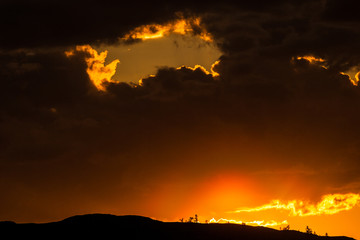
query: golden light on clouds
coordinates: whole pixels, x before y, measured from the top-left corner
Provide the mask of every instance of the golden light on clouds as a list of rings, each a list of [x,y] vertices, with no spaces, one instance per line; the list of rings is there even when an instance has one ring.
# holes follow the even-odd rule
[[[181,18],[177,20],[163,25],[159,24],[151,24],[140,26],[136,28],[127,34],[121,39],[126,40],[145,40],[159,38],[169,35],[172,33],[183,35],[191,33],[195,34],[194,28],[196,31],[196,35],[202,39],[207,42],[211,42],[213,41],[211,36],[201,24],[200,18],[189,18],[185,19]]]
[[[175,68],[179,70],[183,68],[189,69],[193,71],[197,70],[198,69],[199,69],[204,72],[204,73],[208,75],[212,75],[214,77],[218,77],[219,75],[219,73],[214,71],[214,67],[221,62],[219,61],[221,60],[216,60],[218,61],[215,61],[212,65],[210,69],[210,71],[206,70],[206,68],[201,65],[198,64],[193,67],[183,66],[185,65]]]
[[[215,61],[212,65],[210,70],[213,77],[217,77],[221,75],[217,72],[216,72],[214,68],[220,63],[220,60],[216,60],[218,61]]]
[[[252,217],[259,218],[264,218],[269,220],[251,220],[247,219],[246,221],[236,220],[230,217],[224,218],[212,218],[208,223],[225,223],[242,224],[254,226],[259,226],[275,228],[289,224],[288,220],[276,220],[272,218],[278,215],[273,212],[269,212],[270,210],[281,211],[281,212],[288,211],[288,217],[302,217],[325,215],[333,215],[343,211],[348,211],[360,204],[360,194],[349,193],[347,194],[329,194],[322,196],[321,201],[315,204],[299,200],[295,200],[286,202],[285,203],[279,200],[274,200],[267,204],[261,206],[250,208],[243,208],[227,212],[224,214],[235,214],[250,213]],[[285,218],[286,218],[286,215],[280,214]],[[242,216],[238,216],[236,218],[238,219]]]
[[[269,210],[273,209],[278,210],[285,210],[289,211],[289,215],[295,216],[299,216],[303,217],[308,216],[321,215],[326,214],[330,215],[338,213],[338,212],[350,210],[360,203],[360,194],[349,193],[347,194],[329,194],[322,197],[321,201],[316,204],[311,204],[311,203],[298,200],[295,200],[284,203],[279,200],[274,200],[267,204],[257,207],[240,209],[233,211],[233,213],[252,212],[257,212]]]
[[[305,60],[309,62],[311,64],[315,64],[320,66],[325,69],[329,68],[326,65],[326,60],[322,58],[317,57],[309,55],[304,55],[306,56],[299,56],[295,59],[300,60]]]
[[[67,57],[71,57],[77,53],[85,53],[85,61],[87,65],[86,71],[90,79],[96,88],[100,91],[107,91],[103,83],[110,82],[118,82],[112,79],[116,72],[118,62],[120,62],[117,58],[105,66],[105,61],[108,53],[107,49],[99,53],[98,51],[89,45],[79,45],[74,49],[64,52]],[[218,77],[219,73],[214,70],[215,66],[219,64],[221,60],[216,60],[211,66],[210,71],[206,70],[206,68],[198,64],[193,67],[189,67],[185,65],[175,68],[179,70],[183,68],[189,69],[195,71],[199,69],[205,73],[214,77]],[[143,86],[143,81],[141,78],[138,82],[138,86]],[[151,74],[147,77],[154,77],[157,75]],[[138,87],[135,84],[134,87]]]
[[[225,223],[242,224],[254,226],[273,227],[275,227],[288,224],[288,221],[286,220],[279,222],[273,220],[269,221],[260,220],[250,221],[241,221],[230,219],[222,218],[215,220],[217,219],[213,218],[208,222],[211,223]]]
[[[97,89],[101,91],[105,91],[106,90],[102,83],[109,82],[115,82],[111,79],[116,72],[117,63],[121,62],[117,59],[106,65],[105,64],[105,60],[107,56],[108,52],[104,51],[99,53],[89,45],[82,45],[80,46],[76,46],[75,50],[66,51],[65,54],[68,58],[74,55],[76,51],[85,53],[86,55],[85,59],[87,66],[86,72],[88,73],[90,79]]]
[[[344,72],[340,72],[340,74],[347,76],[353,85],[357,86],[359,84],[360,72],[360,68],[359,66],[355,66],[351,68],[348,71]]]
[[[298,56],[297,59],[298,60],[304,59],[310,62],[311,63],[324,63],[325,61],[325,59],[315,57],[310,55],[305,55],[307,56]]]
[[[202,25],[199,17],[187,18],[180,17],[179,19],[162,25],[160,24],[152,24],[140,26],[134,29],[124,36],[121,40],[146,40],[167,37],[171,34],[185,35],[188,34],[199,39],[204,42],[213,42],[212,36],[211,36]],[[106,91],[105,82],[116,82],[122,81],[129,82],[133,82],[134,79],[116,79],[116,81],[113,78],[116,73],[117,65],[120,62],[117,56],[112,56],[113,61],[105,66],[105,62],[108,55],[108,49],[95,49],[89,45],[78,45],[73,50],[65,51],[65,55],[70,58],[77,53],[85,53],[85,61],[87,65],[86,71],[90,79],[96,88],[100,91]],[[199,69],[205,73],[214,77],[218,77],[219,73],[215,71],[215,67],[221,62],[217,60],[211,66],[209,71],[202,65],[196,63],[195,67],[188,67],[184,65],[176,69],[186,68],[194,71]],[[132,86],[136,87],[144,85],[141,78],[138,83]],[[152,74],[147,76],[153,77],[157,75]],[[142,63],[140,59],[138,63]]]
[[[348,70],[344,72],[340,72],[340,74],[348,77],[350,82],[355,86],[356,86],[359,84],[360,72],[360,68],[359,66],[356,66],[352,67]],[[296,57],[296,60],[305,60],[309,62],[311,64],[317,65],[325,69],[328,69],[328,66],[326,64],[326,60],[322,58],[317,57],[310,55],[306,55],[304,56],[300,56]]]

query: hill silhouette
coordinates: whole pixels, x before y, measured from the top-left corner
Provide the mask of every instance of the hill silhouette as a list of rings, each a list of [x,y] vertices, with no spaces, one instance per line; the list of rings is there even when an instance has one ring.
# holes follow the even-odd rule
[[[39,239],[85,239],[89,238],[100,239],[171,239],[175,240],[186,239],[208,240],[223,239],[230,240],[235,239],[258,240],[322,240],[353,240],[353,238],[345,237],[331,237],[319,236],[291,230],[285,231],[281,231],[264,227],[257,227],[234,224],[204,224],[194,223],[162,222],[146,217],[133,215],[119,216],[108,214],[89,214],[73,216],[57,222],[43,223],[39,224],[31,223],[26,223],[18,224],[14,222],[0,222],[0,236],[12,236],[6,239],[19,239],[24,238],[28,239],[32,237]]]

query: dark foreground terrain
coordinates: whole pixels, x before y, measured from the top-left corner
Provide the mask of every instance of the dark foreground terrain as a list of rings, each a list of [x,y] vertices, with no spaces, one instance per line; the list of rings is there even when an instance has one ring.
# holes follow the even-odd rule
[[[0,239],[91,239],[170,239],[168,240],[187,239],[209,240],[216,239],[241,239],[250,240],[254,239],[275,240],[305,240],[310,239],[325,240],[353,240],[352,238],[344,237],[330,237],[318,236],[295,231],[281,231],[263,227],[256,227],[233,224],[207,224],[185,223],[176,223],[156,221],[146,217],[136,216],[119,216],[103,214],[92,214],[75,216],[57,222],[38,224],[29,223],[25,224],[17,224],[13,222],[0,222]]]

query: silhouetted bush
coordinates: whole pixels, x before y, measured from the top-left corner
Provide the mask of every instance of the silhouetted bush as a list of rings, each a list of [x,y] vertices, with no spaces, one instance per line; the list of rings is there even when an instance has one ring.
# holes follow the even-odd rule
[[[281,230],[286,231],[290,230],[290,225],[287,225],[287,226],[281,229]]]
[[[185,222],[190,223],[199,223],[198,216],[199,215],[195,214],[195,217],[190,216],[188,220]]]
[[[306,226],[306,231],[304,231],[308,234],[313,234],[313,233],[312,229],[308,226]]]

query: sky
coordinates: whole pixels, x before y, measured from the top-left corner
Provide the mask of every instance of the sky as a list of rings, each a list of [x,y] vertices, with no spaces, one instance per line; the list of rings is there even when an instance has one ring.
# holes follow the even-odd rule
[[[360,20],[356,1],[321,0],[229,1],[209,1],[205,4],[196,1],[131,3],[116,1],[1,1],[0,6],[0,82],[0,220],[23,222],[43,222],[56,221],[76,214],[107,213],[119,215],[134,214],[165,221],[178,221],[198,214],[200,222],[229,222],[272,227],[278,230],[289,225],[291,229],[304,231],[307,225],[319,235],[344,235],[360,239],[357,220],[360,216],[360,124],[360,91],[359,87],[360,57]]]

